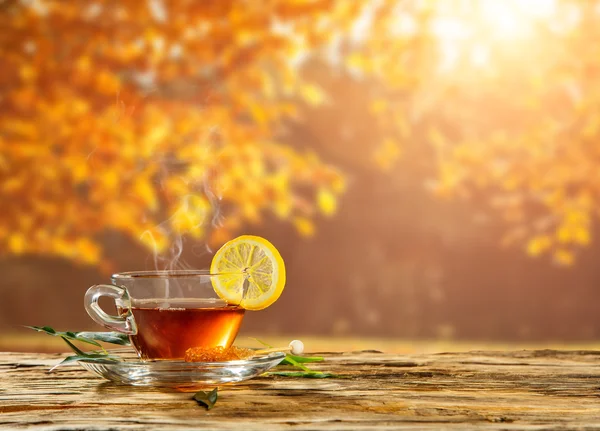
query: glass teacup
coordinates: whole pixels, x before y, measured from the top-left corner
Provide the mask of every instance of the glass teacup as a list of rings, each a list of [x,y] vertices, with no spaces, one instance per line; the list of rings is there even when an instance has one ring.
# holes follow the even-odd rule
[[[147,271],[116,273],[111,278],[113,285],[104,284],[91,286],[85,294],[85,308],[93,320],[109,329],[128,334],[133,346],[141,359],[179,359],[184,358],[186,350],[193,347],[229,347],[234,341],[243,320],[245,310],[234,304],[230,304],[218,297],[213,288],[214,279],[226,275],[211,274],[207,271],[193,270],[189,271]],[[98,300],[103,296],[114,298],[118,315],[109,315],[99,307]]]

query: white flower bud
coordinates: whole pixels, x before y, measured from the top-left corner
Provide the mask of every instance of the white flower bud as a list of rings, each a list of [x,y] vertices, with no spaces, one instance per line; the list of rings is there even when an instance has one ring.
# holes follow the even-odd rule
[[[299,355],[303,353],[304,351],[304,345],[302,341],[298,340],[292,340],[294,341],[290,342],[289,346],[291,349],[291,353],[294,355]]]

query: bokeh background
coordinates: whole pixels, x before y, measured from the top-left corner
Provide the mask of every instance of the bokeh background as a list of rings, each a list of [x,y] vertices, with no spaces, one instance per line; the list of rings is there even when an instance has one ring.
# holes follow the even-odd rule
[[[243,331],[270,336],[305,335],[338,337],[538,343],[596,343],[600,338],[600,246],[596,237],[600,197],[600,2],[592,0],[332,0],[110,1],[3,0],[0,9],[0,347],[20,350],[27,334],[19,325],[50,325],[63,330],[97,329],[83,310],[83,294],[89,285],[109,281],[111,272],[159,268],[206,268],[219,245],[241,233],[260,234],[273,242],[285,258],[289,282],[280,300],[269,309],[247,315]]]

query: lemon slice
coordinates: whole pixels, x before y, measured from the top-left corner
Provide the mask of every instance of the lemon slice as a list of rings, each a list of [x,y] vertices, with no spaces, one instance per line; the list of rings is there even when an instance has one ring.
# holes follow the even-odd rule
[[[221,299],[249,310],[259,310],[268,307],[278,299],[284,289],[286,278],[284,262],[278,250],[266,239],[256,236],[244,235],[227,242],[217,252],[213,258],[210,270],[212,274],[219,274],[212,278],[213,288]]]

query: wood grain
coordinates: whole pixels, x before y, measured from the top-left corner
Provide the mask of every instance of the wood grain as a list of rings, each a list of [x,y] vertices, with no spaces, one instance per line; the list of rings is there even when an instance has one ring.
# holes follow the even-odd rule
[[[374,429],[488,429],[493,430],[600,429],[600,351],[574,351],[534,350],[506,352],[478,352],[413,355],[384,354],[375,352],[327,353],[325,362],[312,368],[339,373],[344,379],[309,379],[262,376],[245,383],[220,388],[218,404],[209,412],[190,399],[193,394],[113,385],[76,366],[63,367],[48,375],[47,370],[64,356],[59,354],[0,353],[0,427],[8,429],[63,430],[154,429],[172,430],[196,428],[222,430],[245,429],[275,430],[280,429],[343,430]]]

